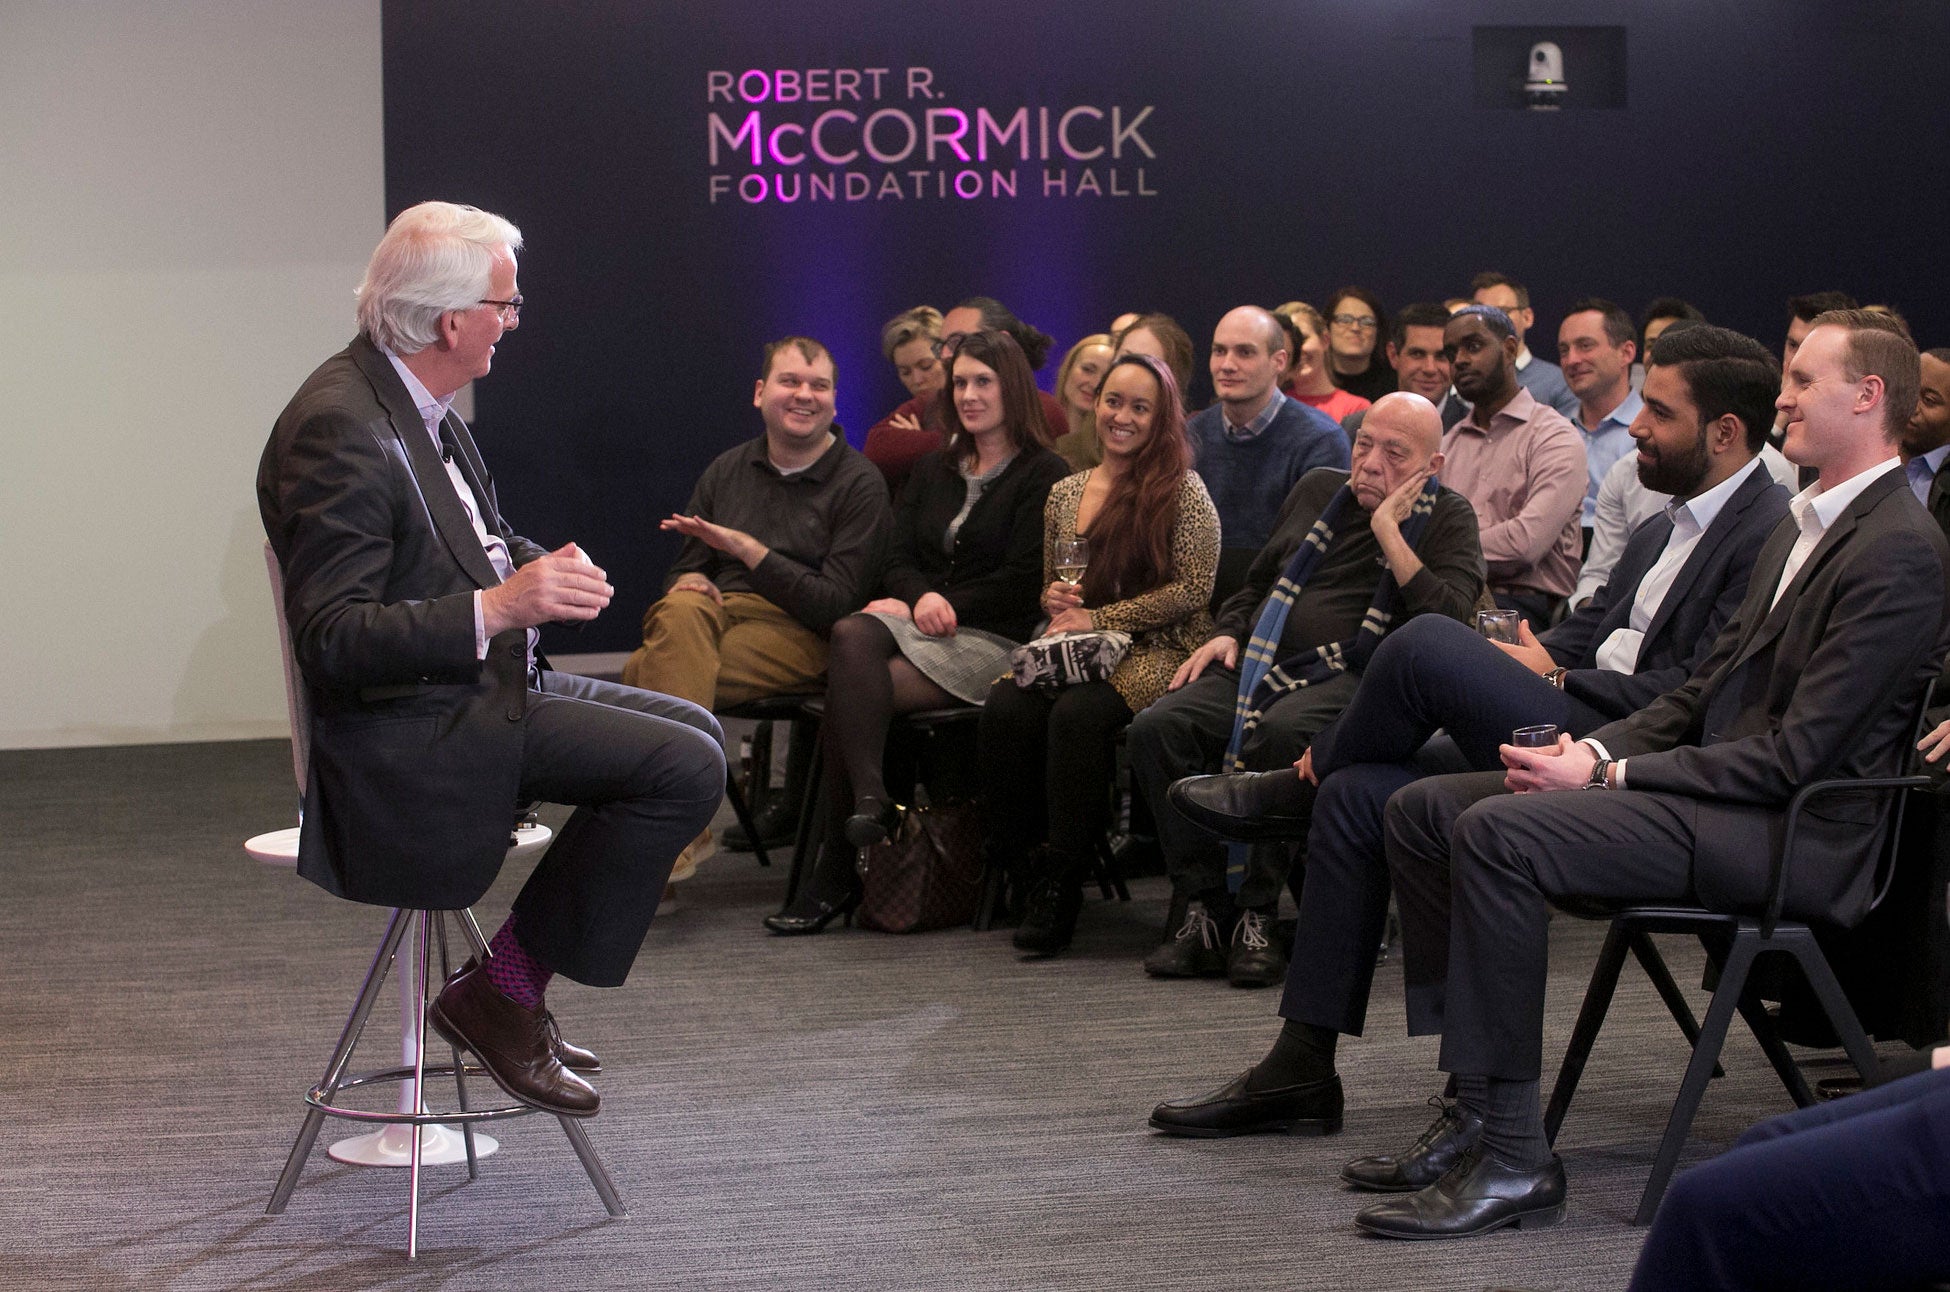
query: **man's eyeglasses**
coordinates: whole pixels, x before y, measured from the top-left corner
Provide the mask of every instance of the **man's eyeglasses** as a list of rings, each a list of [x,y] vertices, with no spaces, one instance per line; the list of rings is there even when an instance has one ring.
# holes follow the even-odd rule
[[[1332,316],[1330,321],[1335,325],[1362,331],[1371,331],[1377,327],[1377,319],[1373,316],[1340,313]]]
[[[962,333],[954,333],[939,338],[935,341],[934,348],[935,356],[939,359],[946,360],[954,353],[965,338],[966,334]]]
[[[519,295],[507,300],[481,299],[476,303],[497,306],[503,326],[511,328],[518,326],[521,310],[524,304],[524,298]]]

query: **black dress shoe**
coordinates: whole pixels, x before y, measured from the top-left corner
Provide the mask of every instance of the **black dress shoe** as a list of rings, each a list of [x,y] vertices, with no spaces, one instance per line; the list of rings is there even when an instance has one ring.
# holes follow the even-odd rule
[[[1074,877],[1056,878],[1046,876],[1038,880],[1028,897],[1023,917],[1012,938],[1014,947],[1032,957],[1050,957],[1060,954],[1072,941],[1082,905],[1081,885]]]
[[[864,848],[891,838],[899,824],[901,808],[895,803],[865,795],[856,802],[854,814],[844,822],[844,834],[848,842],[856,848]]]
[[[1272,921],[1259,912],[1250,909],[1242,912],[1234,931],[1227,962],[1227,976],[1232,987],[1257,988],[1283,983],[1287,975],[1288,956],[1272,932]]]
[[[1341,1171],[1341,1180],[1356,1188],[1374,1192],[1410,1192],[1427,1187],[1442,1178],[1468,1149],[1475,1147],[1481,1139],[1482,1118],[1456,1104],[1433,1098],[1430,1102],[1439,1110],[1435,1120],[1410,1148],[1400,1154],[1363,1157],[1349,1162]]]
[[[1355,1223],[1360,1229],[1382,1236],[1407,1239],[1442,1239],[1474,1236],[1508,1226],[1520,1228],[1552,1226],[1563,1219],[1567,1189],[1561,1159],[1554,1155],[1545,1166],[1532,1171],[1507,1166],[1478,1146],[1468,1151],[1439,1181],[1417,1192],[1371,1205],[1356,1214]]]
[[[814,898],[797,902],[793,908],[765,917],[762,922],[770,932],[783,936],[816,935],[835,919],[844,917],[850,926],[852,914],[861,900],[861,890],[855,889],[838,898]]]
[[[1247,1091],[1250,1070],[1217,1091],[1201,1097],[1160,1103],[1154,1110],[1148,1123],[1152,1128],[1175,1136],[1217,1138],[1260,1133],[1283,1133],[1293,1135],[1322,1135],[1338,1133],[1342,1129],[1344,1100],[1339,1076],[1258,1092]]]
[[[1196,776],[1174,781],[1168,788],[1169,801],[1187,819],[1223,839],[1246,842],[1266,840],[1304,840],[1310,824],[1314,785],[1303,781],[1292,768],[1269,771]]]
[[[587,1082],[564,1067],[551,1049],[545,1006],[526,1007],[505,996],[490,982],[484,969],[478,966],[454,975],[428,1008],[428,1023],[453,1046],[472,1052],[499,1086],[515,1099],[550,1112],[577,1117],[593,1116],[599,1109],[599,1095]]]
[[[562,1036],[555,1017],[551,1013],[545,1016],[544,1023],[551,1048],[559,1062],[572,1071],[590,1074],[601,1074],[602,1066],[599,1057],[592,1051],[569,1042]],[[457,972],[448,978],[449,983],[461,974],[471,971],[478,961],[471,956]]]

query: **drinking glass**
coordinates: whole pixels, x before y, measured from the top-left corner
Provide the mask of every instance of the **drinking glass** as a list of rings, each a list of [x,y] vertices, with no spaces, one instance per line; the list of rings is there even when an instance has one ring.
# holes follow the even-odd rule
[[[1490,640],[1514,645],[1518,643],[1518,624],[1521,617],[1519,611],[1498,609],[1477,612],[1477,627],[1480,634]]]
[[[1059,540],[1055,548],[1053,565],[1059,579],[1077,588],[1087,568],[1089,557],[1088,542],[1083,537],[1065,540]]]
[[[1515,728],[1512,733],[1510,742],[1512,746],[1528,748],[1551,748],[1556,746],[1560,732],[1557,724],[1545,723]]]

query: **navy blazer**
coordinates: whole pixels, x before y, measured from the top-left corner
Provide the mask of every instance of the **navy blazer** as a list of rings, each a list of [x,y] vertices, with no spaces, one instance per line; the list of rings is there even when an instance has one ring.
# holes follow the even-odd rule
[[[1789,493],[1761,466],[1750,471],[1691,551],[1647,629],[1634,672],[1628,674],[1597,667],[1596,653],[1615,630],[1627,627],[1641,581],[1662,555],[1672,531],[1672,521],[1662,510],[1634,531],[1605,585],[1584,605],[1539,639],[1558,663],[1568,669],[1563,690],[1612,721],[1629,715],[1683,682],[1703,659],[1744,596],[1754,562],[1772,530],[1788,512]]]

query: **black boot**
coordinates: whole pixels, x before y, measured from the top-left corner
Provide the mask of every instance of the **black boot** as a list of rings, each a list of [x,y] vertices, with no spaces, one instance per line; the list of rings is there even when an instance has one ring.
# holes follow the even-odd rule
[[[1031,955],[1045,957],[1057,955],[1067,948],[1073,937],[1082,902],[1081,881],[1084,866],[1078,857],[1050,848],[1043,851],[1023,917],[1014,934],[1013,946]]]

